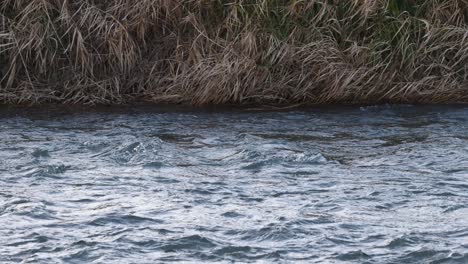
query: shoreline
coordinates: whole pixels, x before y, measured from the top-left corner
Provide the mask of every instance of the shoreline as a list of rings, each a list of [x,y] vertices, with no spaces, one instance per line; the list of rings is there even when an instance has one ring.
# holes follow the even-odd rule
[[[330,112],[341,112],[352,111],[359,109],[364,111],[371,110],[399,109],[418,110],[425,109],[429,110],[438,109],[463,109],[468,107],[467,103],[428,104],[393,104],[389,103],[375,104],[339,104],[303,105],[284,106],[270,105],[209,105],[197,106],[178,104],[159,104],[144,102],[124,104],[109,104],[105,105],[101,104],[93,105],[67,105],[55,103],[28,105],[0,104],[0,119],[11,114],[16,115],[29,115],[66,114],[109,113],[117,114],[142,113],[208,113],[216,113],[231,112],[236,113],[281,112],[321,112],[325,113]]]

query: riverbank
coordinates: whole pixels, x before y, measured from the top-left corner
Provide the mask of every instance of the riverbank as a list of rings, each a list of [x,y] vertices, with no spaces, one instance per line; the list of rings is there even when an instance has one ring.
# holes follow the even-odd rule
[[[397,0],[326,1],[256,0],[249,4],[244,1],[183,1],[179,0],[83,1],[23,1],[5,0],[0,5],[0,102],[11,104],[61,103],[66,104],[114,104],[134,102],[148,102],[197,105],[216,104],[262,104],[285,105],[303,104],[432,103],[468,102],[468,6],[464,1],[416,0],[401,1]]]

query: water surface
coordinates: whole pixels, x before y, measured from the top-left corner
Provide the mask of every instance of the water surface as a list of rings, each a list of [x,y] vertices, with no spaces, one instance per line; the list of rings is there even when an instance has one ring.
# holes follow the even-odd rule
[[[0,263],[164,263],[178,261],[189,263],[215,262],[306,263],[468,263],[468,108],[456,106],[378,106],[296,110],[277,112],[261,112],[238,110],[165,110],[146,107],[79,111],[65,110],[1,109],[0,120]]]

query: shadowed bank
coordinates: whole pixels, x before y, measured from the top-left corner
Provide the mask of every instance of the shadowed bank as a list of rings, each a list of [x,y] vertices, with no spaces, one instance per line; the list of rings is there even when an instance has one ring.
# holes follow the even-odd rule
[[[466,0],[345,0],[341,1],[261,0],[197,0],[124,0],[2,0],[0,4],[0,102],[12,104],[58,102],[68,104],[110,104],[143,101],[162,103],[207,104],[282,104],[377,103],[390,102],[431,103],[468,102],[467,66],[468,62],[468,5]]]

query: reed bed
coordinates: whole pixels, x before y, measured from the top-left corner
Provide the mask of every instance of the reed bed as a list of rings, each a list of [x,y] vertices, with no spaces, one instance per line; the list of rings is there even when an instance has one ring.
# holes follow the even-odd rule
[[[0,0],[0,102],[12,104],[57,102],[67,104],[113,104],[143,101],[200,105],[209,104],[279,104],[378,103],[447,103],[468,101],[468,0],[122,0]]]

